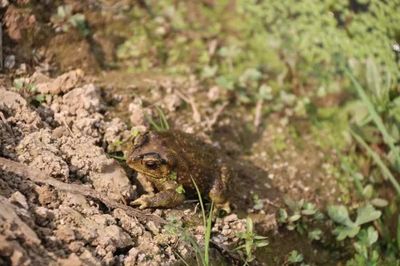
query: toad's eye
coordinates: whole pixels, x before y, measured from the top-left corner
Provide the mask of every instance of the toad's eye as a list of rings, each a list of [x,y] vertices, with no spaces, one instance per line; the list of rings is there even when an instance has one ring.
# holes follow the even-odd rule
[[[145,161],[144,163],[147,168],[153,170],[157,169],[159,167],[159,163],[158,161],[150,160],[149,161]]]
[[[158,169],[161,165],[165,163],[165,160],[161,158],[161,157],[158,153],[152,152],[151,152],[140,156],[142,165],[143,165],[148,169],[150,170],[154,170]]]

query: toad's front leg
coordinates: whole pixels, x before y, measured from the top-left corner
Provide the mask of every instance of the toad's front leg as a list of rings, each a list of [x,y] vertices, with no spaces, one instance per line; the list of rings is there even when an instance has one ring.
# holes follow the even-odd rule
[[[219,209],[223,209],[226,213],[230,213],[231,209],[230,208],[230,204],[227,196],[229,184],[231,177],[232,174],[229,168],[225,166],[221,167],[220,175],[219,177],[215,179],[212,187],[209,193],[209,198],[215,203],[216,207],[215,212]]]
[[[184,193],[175,182],[167,182],[163,184],[162,188],[159,193],[153,194],[147,194],[142,196],[131,203],[133,205],[139,205],[139,208],[142,209],[150,207],[159,207],[170,208],[175,207],[183,203],[185,199]]]

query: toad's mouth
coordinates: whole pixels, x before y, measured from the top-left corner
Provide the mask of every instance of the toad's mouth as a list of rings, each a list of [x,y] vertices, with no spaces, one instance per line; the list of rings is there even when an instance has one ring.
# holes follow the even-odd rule
[[[162,179],[167,177],[169,175],[165,175],[161,173],[157,170],[150,170],[143,165],[139,163],[139,165],[132,167],[135,171],[143,175],[144,176],[151,178],[158,179]]]
[[[134,170],[141,174],[143,174],[145,176],[157,179],[162,179],[163,177],[164,176],[160,176],[154,173],[152,173],[148,171],[138,168],[135,168]]]

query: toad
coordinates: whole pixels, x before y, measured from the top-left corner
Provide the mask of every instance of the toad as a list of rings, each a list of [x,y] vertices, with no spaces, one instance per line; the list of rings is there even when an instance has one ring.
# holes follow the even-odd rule
[[[196,198],[197,194],[196,185],[201,195],[214,202],[217,209],[221,209],[230,212],[227,196],[228,185],[232,172],[219,152],[217,148],[203,142],[191,135],[183,132],[171,130],[170,131],[156,132],[149,131],[138,135],[133,141],[132,145],[126,153],[127,162],[128,166],[132,168],[142,175],[144,179],[138,179],[147,193],[132,202],[132,205],[138,205],[140,209],[151,207],[164,207],[169,208],[177,206],[182,203],[185,199]]]

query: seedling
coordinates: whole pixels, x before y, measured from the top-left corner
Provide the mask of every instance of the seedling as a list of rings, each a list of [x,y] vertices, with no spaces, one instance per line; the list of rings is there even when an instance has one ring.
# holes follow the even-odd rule
[[[378,219],[381,215],[381,211],[377,210],[370,204],[365,205],[357,209],[357,216],[354,222],[350,219],[348,211],[345,206],[341,205],[330,206],[328,209],[328,215],[334,222],[338,224],[334,232],[337,236],[337,240],[339,241],[343,240],[347,238],[352,238],[356,236],[360,231],[362,225],[369,223]]]
[[[73,15],[71,6],[67,5],[62,5],[57,8],[57,14],[53,15],[51,18],[51,20],[54,26],[57,31],[68,32],[71,26],[77,28],[82,35],[86,36],[90,34],[90,31],[86,22],[85,16],[83,14],[79,13],[74,14]]]
[[[236,248],[235,249],[235,250],[244,251],[245,263],[246,266],[247,264],[255,260],[255,254],[254,254],[257,248],[260,248],[268,245],[267,237],[258,235],[254,232],[253,222],[251,218],[247,216],[246,223],[246,231],[241,233],[238,233],[238,236],[244,243]]]
[[[290,252],[287,259],[288,263],[293,264],[299,264],[303,262],[304,261],[304,257],[303,254],[300,253],[296,250],[294,250]]]

